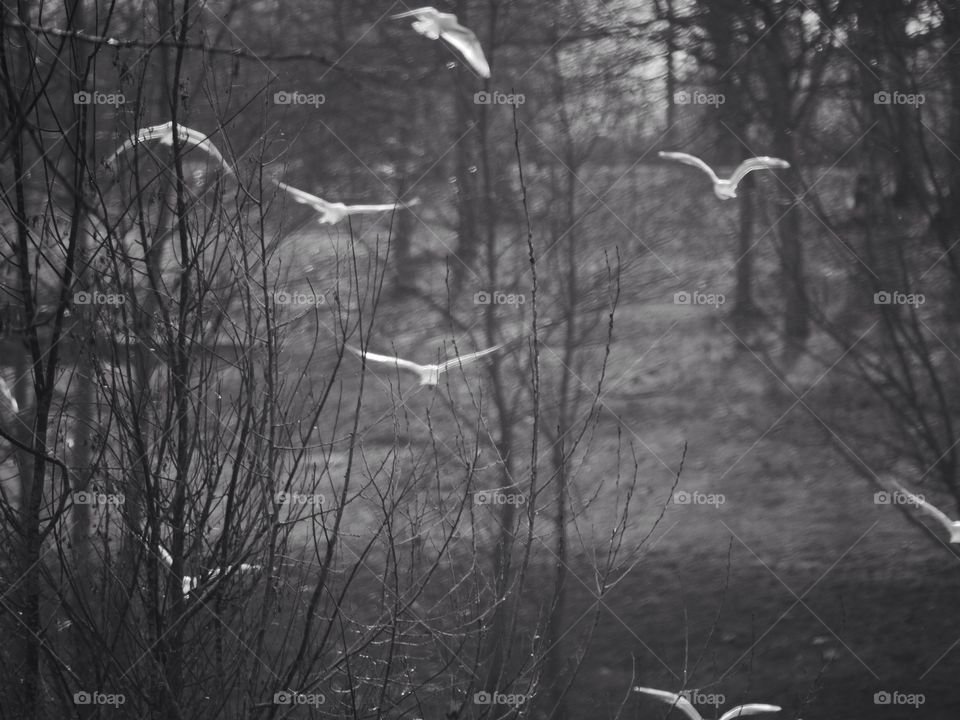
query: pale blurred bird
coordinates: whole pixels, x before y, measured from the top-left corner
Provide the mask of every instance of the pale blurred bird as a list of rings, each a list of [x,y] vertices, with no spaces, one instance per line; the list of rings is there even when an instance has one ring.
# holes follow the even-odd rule
[[[296,202],[308,205],[315,209],[320,215],[318,222],[322,224],[336,224],[352,214],[373,213],[389,211],[399,207],[409,207],[419,204],[419,199],[415,198],[405,203],[358,205],[346,205],[342,203],[332,203],[281,182],[277,181],[278,187],[291,195]]]
[[[716,196],[721,199],[731,199],[737,197],[736,192],[737,187],[745,175],[755,170],[778,169],[785,169],[790,167],[789,163],[782,159],[764,156],[749,158],[743,161],[734,171],[730,178],[726,180],[719,178],[715,172],[701,159],[686,153],[660,151],[659,156],[665,159],[674,160],[700,169],[708,175],[712,182]]]
[[[947,530],[950,536],[949,543],[954,544],[960,544],[960,521],[951,520],[948,516],[936,507],[919,496],[909,492],[898,483],[892,480],[892,484],[896,487],[923,511],[941,523]]]
[[[393,15],[391,19],[400,19],[410,17],[418,18],[412,23],[413,30],[433,40],[443,39],[459,51],[466,63],[482,77],[488,79],[491,75],[490,68],[478,39],[473,32],[459,23],[455,15],[451,13],[442,13],[431,7],[423,7],[417,9]]]
[[[418,377],[418,385],[433,387],[438,384],[440,374],[447,371],[452,367],[469,364],[484,356],[492,353],[502,348],[502,343],[492,347],[466,355],[460,356],[439,364],[422,365],[401,358],[362,351],[349,345],[346,346],[349,350],[360,357],[373,362],[390,365],[414,372]]]
[[[6,399],[14,413],[19,413],[19,406],[16,399],[6,381],[0,376],[0,395]]]
[[[112,166],[113,161],[122,153],[140,143],[155,140],[164,145],[173,147],[173,123],[169,122],[159,125],[142,128],[136,136],[131,138],[124,143],[110,156],[104,162],[108,167]],[[206,153],[220,164],[225,170],[227,174],[234,174],[234,170],[204,133],[177,124],[178,141],[185,147],[191,148],[196,147]]]
[[[185,597],[189,595],[191,591],[195,590],[203,579],[205,581],[210,581],[218,577],[221,572],[220,568],[216,568],[203,578],[196,576],[184,576],[182,579],[182,593]],[[173,559],[169,552],[159,544],[157,550],[159,557],[168,570],[172,570],[173,566]],[[243,563],[235,568],[242,573],[262,570],[262,566]]]
[[[676,693],[638,686],[633,688],[634,691],[652,695],[669,703],[683,712],[692,720],[703,720],[702,716],[686,698]],[[751,715],[770,712],[778,712],[782,709],[779,706],[753,703],[735,707],[723,714],[719,720],[730,720],[746,715]]]

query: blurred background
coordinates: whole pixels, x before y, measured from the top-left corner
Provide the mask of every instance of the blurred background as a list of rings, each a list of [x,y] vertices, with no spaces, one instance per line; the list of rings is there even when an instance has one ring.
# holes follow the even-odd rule
[[[960,572],[952,522],[960,514],[960,6],[947,0],[643,0],[598,2],[459,0],[438,7],[475,33],[493,73],[482,79],[453,46],[415,32],[402,2],[158,0],[151,3],[5,2],[0,25],[0,456],[0,718],[680,718],[683,711],[634,687],[680,692],[707,719],[745,703],[777,704],[784,719],[955,718],[960,707]],[[658,157],[659,151],[691,152],[727,178],[746,157],[781,157],[790,168],[747,174],[733,199],[718,199],[705,172]],[[328,224],[278,182],[335,203],[393,205]],[[453,361],[434,389],[394,363],[360,359],[363,350],[425,364]],[[169,123],[198,132],[203,142],[140,134]],[[498,351],[462,365],[456,358],[499,345]]]

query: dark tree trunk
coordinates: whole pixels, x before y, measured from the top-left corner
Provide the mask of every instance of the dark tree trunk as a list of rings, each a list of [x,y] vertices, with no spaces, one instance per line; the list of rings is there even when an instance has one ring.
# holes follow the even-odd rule
[[[809,302],[806,290],[804,267],[804,253],[802,241],[800,209],[794,200],[803,193],[795,177],[788,175],[785,179],[786,185],[780,195],[785,211],[778,223],[784,300],[783,333],[787,350],[791,353],[802,350],[809,335]],[[794,155],[788,141],[783,144],[778,143],[778,156],[785,159]]]
[[[753,271],[755,250],[754,246],[755,182],[752,174],[748,174],[741,182],[738,189],[739,215],[739,228],[736,255],[736,285],[734,305],[732,314],[738,326],[746,331],[760,314],[753,300]]]

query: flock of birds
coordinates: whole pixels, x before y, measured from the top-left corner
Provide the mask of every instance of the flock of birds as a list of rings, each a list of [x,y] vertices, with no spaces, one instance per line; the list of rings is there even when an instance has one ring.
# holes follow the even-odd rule
[[[441,39],[449,43],[481,78],[490,79],[491,73],[481,45],[474,33],[459,23],[455,15],[438,11],[430,6],[392,15],[393,19],[415,17],[412,27],[415,31],[433,40]],[[236,172],[206,134],[180,125],[167,123],[142,129],[118,148],[104,163],[111,168],[119,156],[141,144],[151,141],[173,147],[175,140],[185,150],[196,148],[209,156],[230,176]],[[683,152],[659,152],[661,158],[695,167],[707,175],[718,198],[724,200],[735,198],[738,185],[748,173],[760,170],[790,169],[790,164],[782,159],[764,156],[750,158],[742,162],[726,180],[722,178],[702,159]],[[370,352],[347,345],[348,349],[363,360],[411,372],[417,377],[419,386],[437,386],[441,374],[453,367],[467,365],[502,348],[501,344],[436,364],[420,364],[398,357]],[[404,203],[353,205],[328,201],[279,181],[274,181],[279,189],[286,193],[296,202],[310,206],[318,213],[319,223],[332,225],[343,221],[351,215],[386,212],[419,204],[417,199]],[[930,503],[897,485],[898,489],[920,508],[947,528],[951,543],[960,544],[960,521],[954,521]],[[683,695],[637,686],[634,691],[648,694],[670,703],[693,720],[703,720],[694,707]],[[740,716],[780,711],[780,707],[766,704],[748,704],[733,708],[721,716],[720,720],[731,720]],[[219,567],[203,576],[183,576],[181,587],[183,595],[187,596],[203,582],[211,581],[222,575]],[[0,393],[16,413],[20,410],[6,382],[0,377]],[[173,566],[172,556],[161,546],[157,546],[158,556],[170,571]],[[244,573],[261,570],[259,565],[241,564],[228,570]]]
[[[468,65],[484,78],[490,78],[490,69],[479,42],[473,32],[459,24],[454,14],[440,13],[430,6],[394,15],[395,19],[414,17],[413,29],[431,39],[443,39],[459,51]],[[236,176],[235,170],[205,133],[172,122],[143,128],[119,146],[104,162],[105,167],[114,170],[121,155],[145,143],[155,142],[171,148],[175,146],[184,151],[196,149],[208,155],[226,175]],[[280,181],[274,180],[278,188],[289,195],[296,202],[307,205],[317,212],[319,224],[333,225],[341,222],[352,215],[387,212],[420,204],[416,198],[403,203],[346,205],[340,202],[331,202]],[[415,373],[420,386],[432,387],[437,385],[441,374],[455,366],[463,367],[502,348],[501,344],[480,351],[460,356],[442,363],[423,365],[397,357],[363,351],[348,345],[348,349],[366,361],[388,365]],[[185,598],[202,583],[213,581],[221,575],[221,568],[215,568],[202,576],[183,576],[181,580],[181,592]],[[15,412],[20,410],[4,379],[0,378],[0,395],[6,398]],[[161,544],[156,549],[158,557],[170,572],[173,568],[173,558]],[[260,565],[241,564],[228,570],[241,573],[254,572],[262,569]]]
[[[479,41],[473,32],[460,24],[454,14],[442,13],[431,7],[424,7],[390,16],[394,19],[414,17],[413,30],[433,40],[443,39],[459,52],[464,61],[483,79],[491,78],[490,68]],[[118,156],[144,142],[153,141],[172,147],[175,139],[186,149],[196,148],[206,153],[228,174],[235,175],[235,171],[205,134],[178,124],[168,123],[141,129],[137,135],[124,142],[104,163],[111,168]],[[310,206],[318,213],[318,223],[331,225],[336,224],[355,214],[377,213],[416,206],[420,200],[414,199],[404,203],[350,205],[328,201],[275,179],[276,185],[296,202]],[[738,166],[729,179],[722,179],[700,158],[682,152],[660,152],[660,157],[690,165],[703,171],[710,178],[716,196],[721,199],[735,198],[737,186],[746,174],[756,170],[790,168],[789,162],[777,158],[757,157],[747,159]],[[438,384],[440,374],[452,367],[467,365],[502,348],[501,344],[437,364],[420,364],[399,357],[348,348],[364,360],[412,372],[418,377],[418,385],[432,387]]]

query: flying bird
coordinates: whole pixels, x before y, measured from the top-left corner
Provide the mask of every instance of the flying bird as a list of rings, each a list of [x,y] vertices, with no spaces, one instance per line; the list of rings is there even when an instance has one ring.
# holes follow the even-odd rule
[[[214,570],[207,574],[202,578],[199,576],[184,576],[182,579],[182,595],[186,597],[197,588],[201,581],[210,581],[218,577],[221,573],[221,568],[214,568]],[[169,552],[159,544],[157,548],[158,555],[163,564],[171,571],[173,567],[173,559]],[[262,570],[262,566],[244,563],[234,567],[240,572],[252,572]]]
[[[489,79],[491,74],[489,65],[484,55],[482,47],[475,34],[467,28],[459,24],[455,15],[451,13],[442,13],[431,7],[423,7],[417,9],[393,15],[391,19],[400,19],[410,17],[417,17],[412,26],[415,31],[433,40],[442,38],[459,51],[466,63],[483,78]]]
[[[737,187],[745,175],[755,170],[776,169],[785,169],[790,167],[789,163],[782,159],[764,156],[749,158],[743,161],[734,171],[730,178],[725,180],[718,177],[716,173],[701,159],[686,153],[660,151],[659,156],[665,159],[674,160],[700,169],[708,175],[712,182],[716,196],[721,199],[731,199],[737,197],[736,192]]]
[[[892,480],[892,484],[896,487],[923,511],[941,523],[948,531],[950,535],[949,543],[954,544],[960,544],[960,521],[951,520],[948,516],[936,507],[919,496],[909,492],[898,483]]]
[[[332,203],[281,182],[277,181],[278,187],[290,194],[296,202],[308,205],[315,209],[320,215],[318,222],[322,224],[334,224],[338,223],[350,215],[354,214],[383,212],[392,210],[398,207],[409,207],[419,204],[419,199],[415,198],[405,203],[398,204],[346,205],[342,203]]]
[[[414,372],[418,377],[418,385],[433,387],[438,384],[440,374],[455,366],[466,365],[475,361],[479,358],[492,353],[502,348],[502,343],[492,347],[466,355],[460,356],[439,364],[422,365],[401,358],[362,351],[349,345],[346,346],[350,351],[362,358],[373,362],[391,365],[396,367]]]
[[[19,406],[16,399],[6,381],[0,376],[0,394],[6,399],[14,413],[19,413]]]
[[[633,687],[634,691],[653,695],[681,710],[692,720],[703,720],[701,715],[687,699],[681,695],[670,692],[644,687]],[[735,707],[723,714],[719,720],[730,720],[746,715],[751,715],[770,712],[778,712],[782,709],[778,706],[752,703]]]
[[[164,145],[173,146],[173,123],[169,122],[159,125],[143,128],[136,136],[129,139],[124,143],[109,157],[104,161],[109,168],[115,159],[122,153],[140,143],[155,140]],[[227,174],[234,174],[234,170],[204,133],[177,124],[178,141],[185,147],[196,147],[203,151],[223,166]]]

